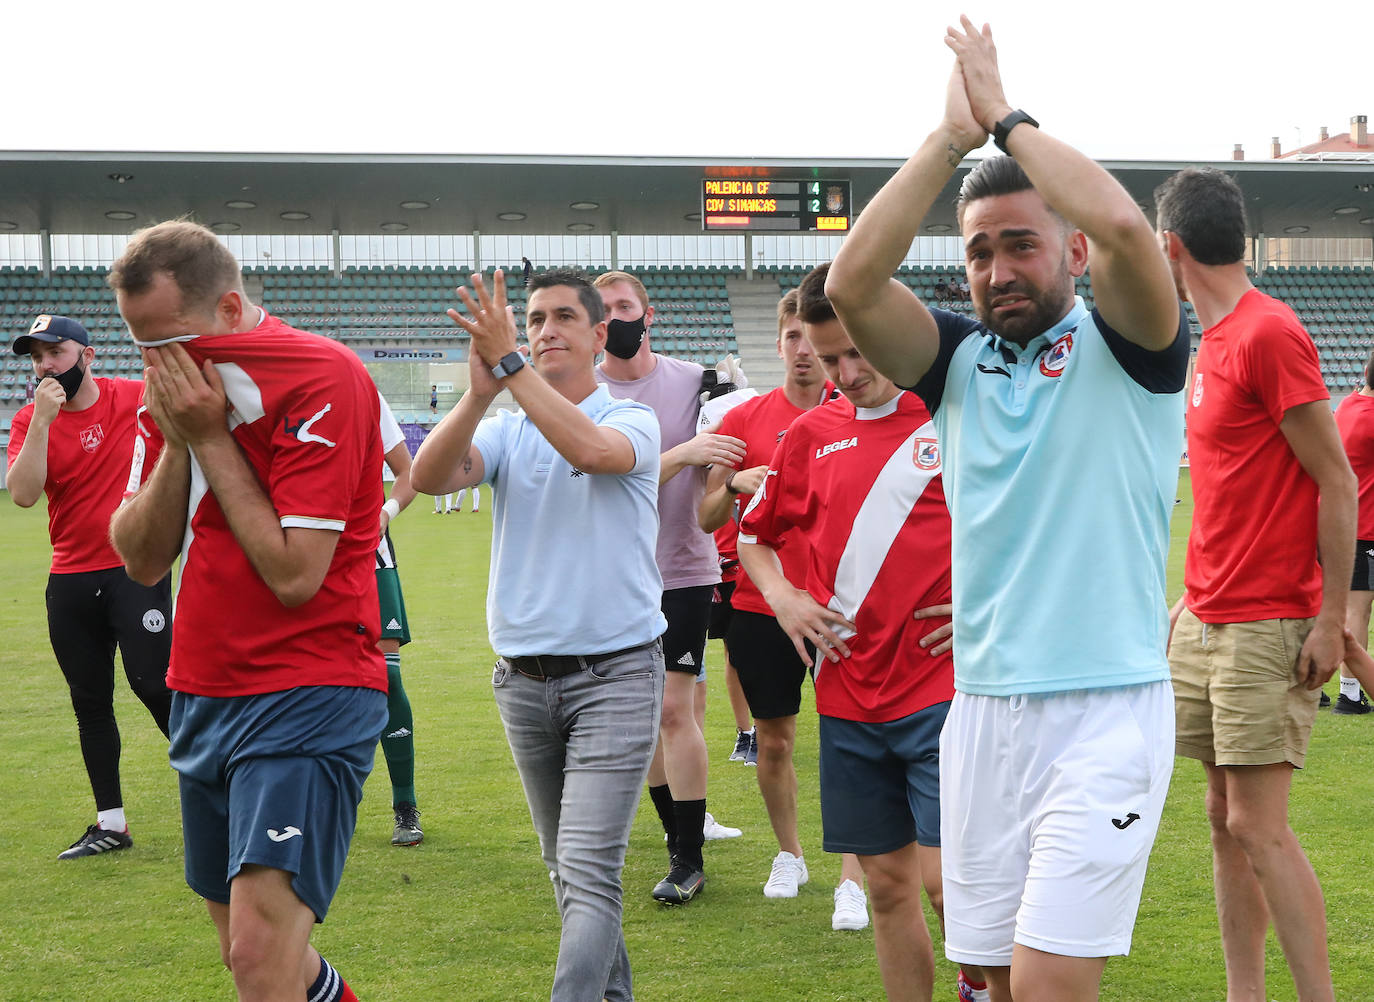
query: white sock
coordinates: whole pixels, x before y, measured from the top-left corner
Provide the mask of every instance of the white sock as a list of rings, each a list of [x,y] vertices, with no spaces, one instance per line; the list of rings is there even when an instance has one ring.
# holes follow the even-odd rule
[[[112,809],[97,811],[97,823],[100,828],[109,831],[123,832],[127,831],[127,822],[124,809],[121,807]]]
[[[1360,697],[1361,691],[1359,683],[1356,678],[1340,675],[1340,694],[1349,700],[1358,702]]]
[[[478,488],[475,485],[472,489],[473,493],[473,501],[472,512],[477,513],[480,509],[480,493]]]

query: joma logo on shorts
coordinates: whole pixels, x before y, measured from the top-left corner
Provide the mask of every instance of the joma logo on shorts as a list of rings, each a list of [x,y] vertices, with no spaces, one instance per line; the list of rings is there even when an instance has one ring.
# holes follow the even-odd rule
[[[816,450],[815,458],[818,459],[835,452],[857,446],[857,436],[851,438],[828,444]]]

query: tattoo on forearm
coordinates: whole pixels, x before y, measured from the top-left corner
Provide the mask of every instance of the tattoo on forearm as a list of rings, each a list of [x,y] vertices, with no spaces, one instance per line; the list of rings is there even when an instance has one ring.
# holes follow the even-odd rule
[[[463,472],[467,474],[471,473],[473,465],[472,460],[470,456],[465,456],[462,465]]]
[[[947,145],[947,162],[950,167],[958,167],[963,158],[962,154],[952,142]]]

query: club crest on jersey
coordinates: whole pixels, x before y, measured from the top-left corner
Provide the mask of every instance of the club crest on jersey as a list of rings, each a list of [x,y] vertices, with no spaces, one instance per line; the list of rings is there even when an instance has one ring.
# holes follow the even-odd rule
[[[940,469],[940,456],[938,442],[933,438],[917,438],[914,443],[913,460],[916,467],[925,471],[931,471]]]
[[[1054,343],[1040,360],[1040,371],[1047,377],[1059,377],[1066,366],[1073,344],[1073,335],[1070,331]]]
[[[83,448],[86,452],[92,452],[96,450],[103,441],[104,435],[102,426],[98,423],[83,429],[80,433],[80,441]]]
[[[1197,372],[1195,376],[1192,398],[1191,397],[1192,406],[1197,407],[1201,404],[1203,397],[1203,372]]]
[[[814,458],[819,459],[832,453],[857,446],[857,436],[853,437],[828,444],[817,449]]]

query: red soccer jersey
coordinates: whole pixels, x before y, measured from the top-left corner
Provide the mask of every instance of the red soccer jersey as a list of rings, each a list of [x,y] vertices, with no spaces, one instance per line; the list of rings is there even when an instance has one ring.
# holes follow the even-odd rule
[[[109,521],[122,499],[136,439],[134,417],[142,391],[142,381],[94,377],[101,394],[96,403],[82,411],[59,411],[48,432],[46,492],[52,550],[51,573],[79,573],[120,567],[124,564],[109,542]],[[34,406],[29,403],[14,416],[7,451],[10,466],[20,453],[31,423]]]
[[[1358,492],[1359,503],[1358,512],[1357,537],[1362,540],[1374,540],[1374,397],[1358,392],[1349,395],[1337,408],[1335,416],[1343,445],[1359,483]]]
[[[1221,322],[1203,333],[1188,409],[1188,443],[1195,507],[1185,566],[1186,606],[1203,622],[1224,623],[1315,616],[1321,606],[1321,572],[1317,560],[1317,489],[1292,452],[1279,426],[1289,408],[1328,398],[1314,344],[1288,305],[1252,289]]]
[[[859,413],[844,399],[805,413],[792,424],[773,458],[765,485],[745,512],[740,539],[771,545],[794,530],[810,541],[805,575],[788,579],[807,590],[816,601],[844,615],[856,624],[856,634],[847,640],[852,655],[836,664],[823,660],[815,675],[817,709],[823,715],[863,722],[888,722],[953,698],[953,658],[949,652],[934,658],[918,645],[920,638],[949,620],[914,620],[914,610],[951,601],[951,526],[941,481],[941,463],[933,424],[923,403],[912,393],[902,392],[887,405]]]
[[[792,405],[781,386],[767,393],[752,399],[726,413],[718,430],[720,434],[739,438],[746,442],[746,454],[740,466],[741,470],[768,465],[790,424],[807,411]],[[788,580],[800,581],[805,572],[808,545],[801,533],[791,532],[780,540],[776,549]],[[739,567],[731,603],[734,609],[772,616],[773,611],[743,569]],[[716,543],[722,559],[737,559],[736,541],[739,520],[750,498],[744,495],[736,500],[730,521],[716,531]],[[817,401],[829,400],[835,389],[828,380]]]
[[[338,531],[340,535],[321,588],[311,600],[294,609],[282,605],[255,570],[233,534],[198,465],[193,464],[188,535],[183,547],[168,684],[171,689],[207,696],[251,695],[310,685],[357,686],[387,691],[385,662],[377,647],[380,617],[374,570],[378,532],[377,513],[383,501],[379,402],[376,388],[358,358],[335,342],[293,329],[266,314],[251,332],[197,338],[184,346],[196,361],[213,360],[232,404],[229,426],[285,528],[300,527]],[[152,455],[161,447],[156,426],[146,419],[138,423]]]

